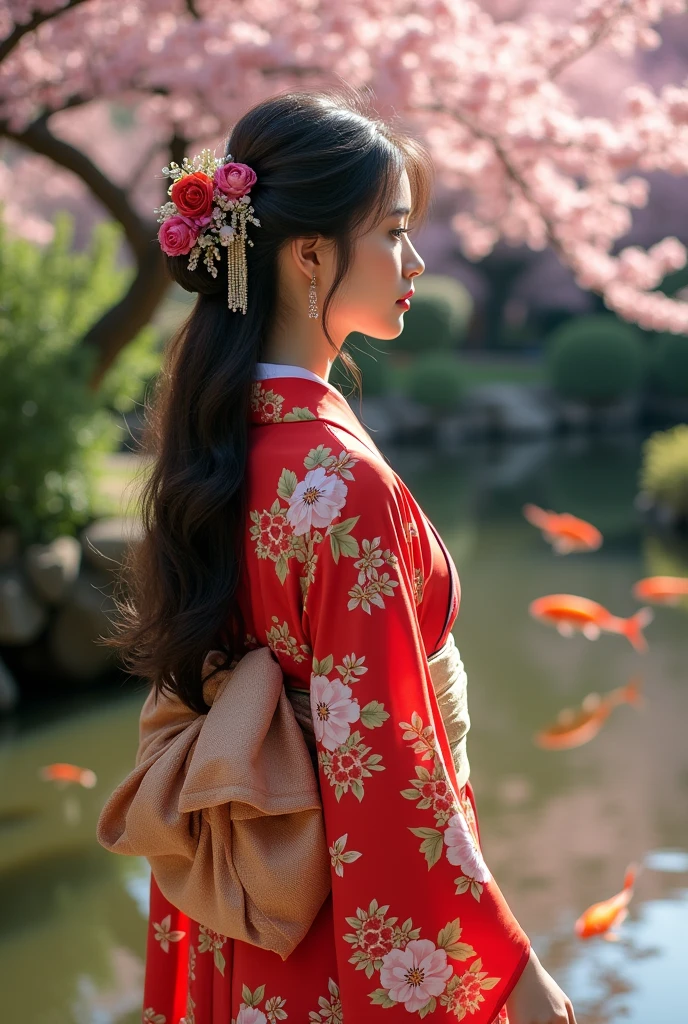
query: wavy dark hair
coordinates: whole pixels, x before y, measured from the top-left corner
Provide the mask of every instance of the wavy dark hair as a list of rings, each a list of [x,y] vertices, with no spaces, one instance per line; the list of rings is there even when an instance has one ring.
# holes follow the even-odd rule
[[[114,629],[100,642],[115,649],[129,672],[180,698],[193,712],[204,713],[201,670],[208,649],[223,650],[228,668],[243,654],[246,629],[236,596],[247,510],[244,482],[248,448],[250,395],[254,372],[272,325],[285,315],[278,305],[278,253],[292,238],[322,236],[335,242],[336,276],[322,306],[322,329],[336,356],[339,351],[327,329],[327,312],[355,257],[355,238],[361,227],[380,223],[393,203],[401,172],[407,170],[413,197],[412,225],[426,218],[433,184],[433,163],[424,144],[371,113],[369,95],[344,85],[321,91],[289,91],[256,104],[237,121],[226,140],[225,154],[254,168],[257,178],[250,197],[262,227],[249,233],[255,244],[247,247],[248,313],[228,310],[226,248],[214,279],[201,260],[193,273],[187,269],[188,256],[165,257],[172,278],[185,289],[199,294],[192,311],[168,344],[162,367],[146,405],[141,454],[150,457],[137,506],[142,519],[142,539],[130,545],[116,587]],[[361,393],[361,372],[348,352],[339,352],[339,358]]]

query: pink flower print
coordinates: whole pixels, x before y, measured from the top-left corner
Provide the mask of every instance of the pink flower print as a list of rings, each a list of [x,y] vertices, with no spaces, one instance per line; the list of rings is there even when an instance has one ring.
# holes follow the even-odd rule
[[[335,750],[346,741],[350,734],[350,723],[357,721],[360,717],[360,706],[356,701],[351,699],[351,688],[343,684],[338,680],[329,680],[327,676],[311,675],[310,697],[314,729],[317,741],[329,751]]]
[[[236,1024],[267,1024],[267,1018],[265,1014],[256,1007],[241,1006],[236,1019]]]
[[[422,797],[432,801],[432,807],[435,812],[445,812],[451,809],[454,802],[447,783],[441,779],[430,779],[418,787],[419,793]]]
[[[432,997],[441,994],[445,988],[446,982],[452,973],[452,967],[448,964],[446,950],[436,947],[432,941],[426,939],[410,940],[404,949],[393,949],[383,957],[380,978],[381,984],[388,992],[391,999],[403,1003],[408,1012],[415,1012],[425,1005]]]
[[[286,514],[288,521],[292,524],[295,536],[308,533],[313,526],[320,528],[328,527],[339,514],[345,503],[348,487],[336,474],[328,474],[321,465],[307,472],[304,480],[298,483],[289,500],[289,507]]]
[[[373,916],[363,922],[358,933],[358,946],[369,954],[372,959],[382,958],[392,949],[394,940],[394,929],[377,916]]]
[[[487,882],[491,881],[491,876],[474,836],[469,827],[465,817],[462,813],[456,813],[449,819],[444,835],[444,842],[447,847],[447,858],[451,864],[458,865],[467,877],[480,882]]]
[[[265,399],[262,403],[261,410],[263,422],[279,422],[282,402],[272,401]]]
[[[259,538],[269,558],[276,560],[282,552],[287,552],[290,547],[290,538],[293,531],[284,514],[280,513],[274,515],[266,511],[260,514],[258,523],[260,530]]]
[[[356,781],[361,781],[363,777],[363,768],[357,748],[350,749],[333,753],[331,761],[331,768],[332,776],[337,783],[345,787],[349,782]]]

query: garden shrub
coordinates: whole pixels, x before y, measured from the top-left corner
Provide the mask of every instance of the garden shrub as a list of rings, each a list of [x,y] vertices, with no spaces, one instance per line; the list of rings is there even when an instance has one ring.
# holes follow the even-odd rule
[[[417,352],[432,350],[448,350],[456,347],[464,341],[473,309],[473,301],[469,291],[461,282],[449,276],[424,274],[414,279],[415,294],[412,299],[410,308],[404,315],[404,330],[398,337],[386,342],[392,351]]]
[[[654,502],[667,506],[678,516],[688,516],[688,424],[680,424],[667,430],[654,432],[642,445],[642,459],[639,479],[641,490],[650,496]]]
[[[87,384],[97,355],[80,344],[80,339],[105,310],[113,305],[125,290],[132,271],[117,268],[116,259],[123,234],[121,226],[107,221],[96,226],[87,252],[72,252],[74,217],[61,211],[55,219],[53,241],[43,248],[23,238],[10,237],[3,223],[0,207],[0,451],[0,527],[17,527],[22,543],[47,542],[62,534],[73,534],[90,520],[98,469],[103,453],[117,449],[123,429],[114,415],[132,409],[161,361],[155,347],[158,332],[148,325],[127,348],[105,376],[97,394]]]
[[[634,393],[639,389],[644,375],[646,360],[641,334],[633,325],[621,321],[612,315],[596,314],[577,318],[560,326],[547,339],[545,351],[545,365],[552,386],[562,397],[595,406],[604,406]]]
[[[677,397],[688,397],[688,336],[665,333],[657,336],[653,344],[652,365],[654,382],[665,394]]]
[[[465,391],[465,383],[461,365],[454,354],[446,352],[428,352],[417,355],[408,366],[404,367],[400,377],[401,390],[411,399],[439,413],[454,411],[460,404]]]
[[[362,381],[362,397],[383,395],[390,389],[390,374],[389,355],[383,348],[384,342],[377,342],[374,350],[365,337],[357,332],[353,332],[346,339],[343,347],[351,355],[361,371]],[[330,383],[337,387],[346,395],[350,394],[354,385],[352,380],[338,358],[332,365],[328,379]]]

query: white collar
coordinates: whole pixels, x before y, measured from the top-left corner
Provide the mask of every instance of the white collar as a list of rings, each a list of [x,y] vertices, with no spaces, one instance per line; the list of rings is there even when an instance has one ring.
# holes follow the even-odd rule
[[[264,379],[276,377],[299,377],[308,379],[312,379],[332,390],[336,391],[341,397],[341,392],[330,383],[323,378],[307,368],[294,364],[285,364],[270,362],[256,362],[255,373],[254,379]]]

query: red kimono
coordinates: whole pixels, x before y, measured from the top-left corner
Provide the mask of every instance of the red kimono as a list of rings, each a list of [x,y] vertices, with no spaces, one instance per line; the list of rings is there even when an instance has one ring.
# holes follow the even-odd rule
[[[247,624],[246,648],[268,644],[278,659],[288,685],[309,689],[318,749],[318,769],[332,870],[332,889],[304,940],[285,961],[275,953],[217,934],[189,919],[164,898],[152,877],[143,1020],[149,1024],[377,1024],[392,1024],[420,1017],[468,1019],[474,1024],[508,1021],[504,1004],[527,962],[530,945],[483,860],[471,782],[460,789],[426,658],[445,643],[457,615],[460,593],[454,562],[423,511],[386,461],[339,391],[318,376],[293,376],[284,366],[277,376],[253,383],[244,578],[239,594]]]

